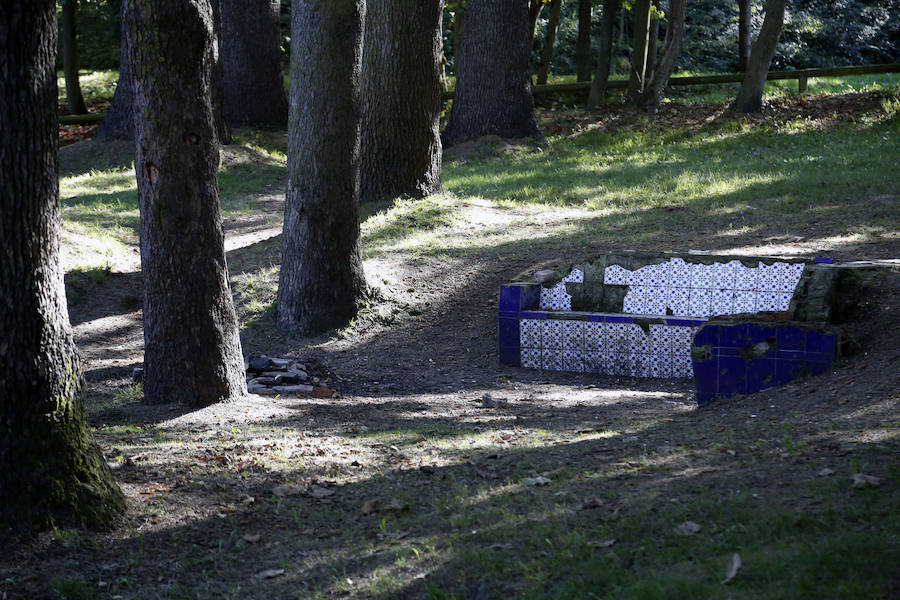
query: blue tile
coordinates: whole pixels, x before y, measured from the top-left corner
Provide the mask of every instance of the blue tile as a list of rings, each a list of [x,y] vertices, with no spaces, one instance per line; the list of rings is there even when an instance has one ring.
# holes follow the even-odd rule
[[[698,404],[700,406],[706,405],[712,401],[716,396],[714,392],[702,391],[702,392],[698,390],[696,395]]]
[[[665,318],[665,323],[669,325],[678,326],[687,326],[692,327],[701,326],[708,321],[704,319],[697,319],[675,318]]]
[[[520,297],[520,310],[534,309],[539,308],[540,302],[540,293],[541,285],[530,285],[523,288]]]
[[[747,385],[747,360],[742,357],[735,357],[719,356],[717,366],[718,370],[717,377],[717,394],[721,395],[740,394],[746,393]]]
[[[715,325],[707,324],[700,327],[700,328],[694,337],[693,344],[695,346],[703,346],[707,345],[714,346],[718,345],[719,330],[721,326]]]
[[[513,366],[520,366],[520,360],[521,354],[518,347],[505,347],[501,346],[499,350],[499,359],[502,364]]]
[[[498,338],[500,347],[514,348],[518,349],[520,345],[520,335],[519,320],[516,318],[500,318],[498,326]]]
[[[777,328],[769,325],[763,325],[756,323],[750,323],[747,327],[747,333],[749,344],[755,344],[761,342],[770,342],[774,346],[777,342]]]
[[[806,346],[806,341],[807,329],[800,327],[789,325],[783,325],[778,328],[777,333],[777,345],[779,351],[786,350],[804,350]]]
[[[836,338],[834,334],[828,334],[815,331],[808,331],[807,336],[806,349],[808,352],[819,353],[827,353],[833,355],[834,351]]]
[[[517,311],[503,310],[499,310],[497,315],[501,318],[519,318],[520,313]]]
[[[696,389],[700,392],[710,392],[714,394],[717,388],[717,358],[712,358],[703,361],[693,362],[694,377]]]
[[[831,257],[815,257],[815,262],[819,264],[833,264],[835,258]]]
[[[604,322],[607,320],[607,316],[603,314],[593,313],[589,313],[587,316],[587,320],[591,322]]]
[[[742,348],[747,345],[748,337],[748,324],[744,323],[719,325],[719,339],[717,345],[721,347],[731,347]]]
[[[795,379],[806,376],[810,374],[809,367],[803,362],[799,360],[776,360],[776,384],[781,385],[787,383]]]
[[[750,361],[747,366],[747,386],[746,393],[751,393],[770,388],[776,385],[776,370],[777,360],[770,358],[758,358]]]
[[[500,289],[499,304],[499,311],[519,311],[521,307],[521,303],[520,299],[522,290],[520,285],[502,285]]]
[[[736,357],[741,356],[744,350],[743,348],[723,347],[713,347],[712,352],[714,356],[719,357]]]
[[[624,315],[618,315],[608,314],[606,317],[606,322],[611,323],[634,323],[634,318]]]
[[[519,313],[519,317],[523,319],[548,319],[548,313],[539,311],[524,311]]]
[[[777,360],[794,361],[802,361],[806,353],[804,351],[796,350],[784,350],[780,349],[776,352],[775,357]]]

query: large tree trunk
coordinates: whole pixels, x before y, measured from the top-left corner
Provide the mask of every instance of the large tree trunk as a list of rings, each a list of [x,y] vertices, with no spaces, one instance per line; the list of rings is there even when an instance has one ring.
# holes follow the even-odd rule
[[[542,85],[547,83],[549,70],[552,60],[552,56],[559,19],[561,4],[561,0],[551,0],[550,11],[544,45],[542,49],[541,58],[537,74],[537,84]]]
[[[282,261],[277,299],[279,322],[299,334],[315,334],[346,325],[356,314],[365,296],[366,286],[360,251],[360,229],[358,217],[360,150],[359,82],[365,12],[364,0],[294,0],[292,11],[291,100],[288,130],[288,180],[285,207]]]
[[[281,58],[279,16],[280,0],[213,0],[221,3],[221,53],[224,75],[225,121],[232,126],[250,126],[274,129],[282,128],[286,125],[288,109]]]
[[[630,105],[637,105],[647,83],[647,60],[649,41],[651,5],[651,0],[637,0],[634,4],[634,24],[631,65],[629,84],[626,94],[626,102]]]
[[[592,4],[591,0],[579,0],[578,11],[578,29],[576,45],[576,63],[577,81],[582,82],[590,81],[591,77],[591,39],[592,17]]]
[[[92,138],[98,141],[121,140],[130,140],[134,138],[133,84],[130,61],[130,50],[132,43],[126,24],[130,2],[134,0],[122,0],[121,10],[122,18],[122,23],[119,76],[111,105],[105,117]]]
[[[642,93],[638,97],[638,105],[645,110],[652,113],[656,112],[661,102],[670,77],[681,55],[684,36],[686,9],[686,0],[669,0],[668,22],[665,39],[660,60],[653,68]]]
[[[214,37],[212,11],[208,0],[142,0],[131,5],[127,23],[130,34],[142,42],[131,46],[137,147],[135,161],[140,207],[141,262],[144,281],[144,396],[149,403],[176,402],[198,407],[247,394],[236,315],[228,285],[223,233],[217,191],[218,144],[210,99]]]
[[[77,0],[62,0],[63,61],[67,103],[70,114],[85,114],[87,110],[80,86],[78,60],[76,19]]]
[[[442,137],[445,147],[467,139],[493,134],[508,138],[530,137],[543,139],[536,122],[528,65],[529,52],[527,0],[470,0],[467,9],[467,24],[462,40],[454,99],[448,124]]]
[[[439,120],[441,105],[441,85],[440,80],[442,0],[368,0],[361,82],[361,201],[368,202],[395,198],[401,196],[422,197],[440,191],[441,155]]]
[[[738,32],[739,72],[746,72],[749,64],[751,45],[751,0],[738,0],[739,18]]]
[[[785,0],[768,0],[766,4],[765,18],[759,34],[752,48],[749,64],[743,80],[741,88],[732,107],[736,112],[751,113],[762,111],[762,99],[768,70],[775,52],[783,24],[785,4]]]
[[[599,106],[605,99],[613,56],[613,44],[615,17],[620,5],[620,0],[605,0],[601,17],[599,46],[596,64],[588,101],[588,106]]]
[[[83,381],[81,368],[69,325],[59,253],[59,237],[57,88],[55,68],[56,44],[56,5],[52,0],[7,3],[0,21],[0,170],[3,180],[0,192],[0,332],[0,532],[6,533],[9,527],[45,527],[55,524],[102,525],[124,510],[124,500],[98,447],[92,443],[83,416]]]

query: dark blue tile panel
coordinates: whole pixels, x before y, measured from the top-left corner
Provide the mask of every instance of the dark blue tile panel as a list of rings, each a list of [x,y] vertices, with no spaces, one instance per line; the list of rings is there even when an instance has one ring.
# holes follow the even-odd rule
[[[501,346],[499,350],[499,359],[502,364],[513,366],[521,366],[520,362],[521,356],[519,347],[503,347]]]
[[[539,308],[540,288],[539,284],[517,283],[502,285],[500,289],[499,308],[500,311],[520,311],[533,308]]]
[[[695,346],[718,346],[719,327],[721,326],[712,324],[707,324],[700,327],[694,337],[693,344]]]
[[[520,337],[519,320],[516,318],[501,318],[499,319],[498,332],[499,344],[500,348],[509,347],[519,348],[520,344]]]
[[[706,319],[702,319],[676,318],[666,317],[664,320],[667,325],[678,326],[682,326],[697,327],[702,325],[707,322]]]
[[[523,311],[519,313],[519,317],[523,319],[548,319],[548,313],[540,311]]]
[[[778,328],[776,336],[778,349],[780,351],[788,350],[795,351],[805,350],[806,346],[807,328],[790,325],[783,325]]]
[[[717,357],[717,394],[720,396],[729,396],[735,394],[745,394],[747,389],[747,359],[743,357],[723,356]]]
[[[776,368],[777,360],[773,358],[756,358],[747,362],[746,371],[746,393],[750,394],[776,386]]]

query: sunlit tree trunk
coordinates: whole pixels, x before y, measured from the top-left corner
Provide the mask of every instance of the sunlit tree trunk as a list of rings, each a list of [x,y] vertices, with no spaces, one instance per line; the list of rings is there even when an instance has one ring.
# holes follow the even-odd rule
[[[647,62],[650,26],[651,0],[636,0],[633,7],[634,15],[634,26],[630,75],[626,98],[627,103],[631,105],[637,105],[647,83]]]
[[[751,46],[751,0],[738,0],[739,17],[738,38],[739,72],[746,72],[749,62]]]
[[[0,360],[0,538],[12,527],[48,527],[54,525],[102,525],[124,510],[124,500],[98,447],[91,441],[83,416],[83,377],[68,318],[59,250],[59,235],[57,83],[55,69],[57,27],[55,2],[48,0],[6,3],[0,23],[0,173],[3,183],[0,187]],[[7,545],[2,552],[8,557],[13,549]]]
[[[658,62],[654,64],[643,90],[637,97],[637,105],[651,113],[656,111],[662,101],[669,80],[681,55],[684,36],[686,9],[686,0],[670,0],[666,33],[661,55]]]
[[[615,17],[620,5],[620,0],[605,0],[601,17],[600,36],[596,63],[588,101],[588,106],[597,106],[601,104],[605,97],[607,89],[613,55],[613,44]]]
[[[67,105],[71,114],[85,114],[87,110],[80,85],[78,66],[77,33],[76,22],[77,0],[61,0],[62,11],[63,53],[63,59]]]
[[[749,62],[739,93],[732,107],[735,111],[745,113],[759,112],[762,108],[762,100],[767,74],[777,46],[783,24],[785,5],[785,0],[769,0],[766,4],[765,18],[756,41],[753,45]]]
[[[291,86],[288,134],[288,180],[285,207],[282,259],[277,301],[279,323],[297,333],[309,335],[344,326],[355,316],[364,299],[366,288],[360,251],[360,229],[358,212],[360,135],[359,88],[365,7],[363,0],[294,0],[292,12]]]
[[[144,396],[149,403],[180,403],[197,407],[247,395],[239,333],[228,280],[217,186],[219,147],[210,97],[213,65],[215,59],[213,14],[208,0],[134,0],[126,24],[133,39],[141,41],[130,46],[131,65],[135,78],[134,96],[136,139],[135,168],[139,193],[141,262],[144,285]]]
[[[537,74],[537,84],[542,85],[547,83],[549,70],[552,62],[552,57],[559,20],[559,16],[561,7],[561,0],[551,0],[550,11],[544,44],[542,50],[540,63]]]

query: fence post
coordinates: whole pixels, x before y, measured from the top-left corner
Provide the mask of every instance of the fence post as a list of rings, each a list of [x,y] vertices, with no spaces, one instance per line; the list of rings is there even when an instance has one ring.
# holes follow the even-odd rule
[[[804,74],[800,74],[798,77],[798,93],[803,94],[807,92],[808,77]]]

